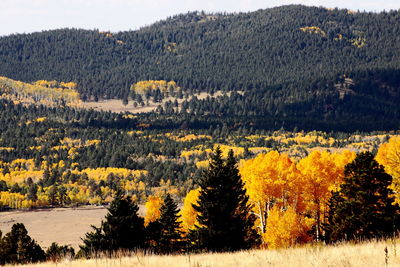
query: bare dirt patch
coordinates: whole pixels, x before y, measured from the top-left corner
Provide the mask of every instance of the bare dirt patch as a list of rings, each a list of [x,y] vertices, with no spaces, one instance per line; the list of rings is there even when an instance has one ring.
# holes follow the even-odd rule
[[[85,207],[71,208],[42,209],[31,211],[16,211],[0,212],[0,229],[4,234],[9,232],[14,223],[23,223],[27,229],[30,236],[37,241],[42,248],[46,248],[50,246],[52,242],[56,242],[61,245],[70,245],[76,250],[78,249],[80,244],[82,244],[81,238],[83,238],[87,232],[92,230],[91,225],[99,226],[107,213],[106,207],[84,206]],[[139,211],[140,215],[143,215],[143,207],[141,206]]]

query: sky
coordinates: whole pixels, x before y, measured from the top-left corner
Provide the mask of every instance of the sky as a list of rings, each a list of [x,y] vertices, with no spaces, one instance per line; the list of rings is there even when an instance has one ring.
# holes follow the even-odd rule
[[[300,1],[292,0],[176,0],[0,0],[0,36],[18,33],[27,33],[45,30],[64,28],[98,29],[102,31],[110,31],[114,32],[137,29],[174,15],[192,11],[223,12],[245,12],[277,6],[292,4],[302,4],[310,6],[322,6],[331,8],[336,7],[354,10],[378,12],[384,10],[400,10],[400,0],[306,0]]]

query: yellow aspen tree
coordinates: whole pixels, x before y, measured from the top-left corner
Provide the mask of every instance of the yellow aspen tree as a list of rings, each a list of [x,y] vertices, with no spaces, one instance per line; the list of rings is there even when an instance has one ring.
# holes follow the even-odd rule
[[[389,142],[381,145],[379,148],[376,158],[379,164],[383,165],[387,173],[392,176],[393,180],[392,184],[392,188],[396,193],[396,203],[400,203],[400,198],[399,194],[400,190],[400,136],[395,136],[390,138]]]
[[[331,191],[336,190],[339,186],[343,178],[345,165],[351,162],[355,158],[355,154],[350,152],[345,152],[341,154],[332,154],[328,152],[314,151],[298,162],[297,167],[301,174],[303,194],[308,211],[312,213],[316,223],[316,239],[319,240],[321,233],[321,225],[325,218],[325,214],[327,211],[327,202],[331,195]]]
[[[194,210],[192,204],[196,204],[198,200],[200,193],[200,188],[189,191],[184,200],[183,206],[180,211],[181,219],[182,230],[185,234],[186,233],[195,226],[198,212]]]
[[[300,204],[299,199],[293,189],[297,187],[297,173],[296,166],[286,154],[281,154],[276,151],[272,151],[266,154],[260,154],[255,158],[244,162],[240,168],[240,173],[245,184],[245,186],[251,202],[254,206],[253,212],[257,215],[259,223],[259,228],[261,233],[265,233],[266,229],[268,214],[271,209],[274,205],[278,205],[281,207],[285,207],[293,202],[297,205]]]
[[[280,209],[278,206],[274,206],[271,210],[268,219],[267,226],[267,230],[263,237],[268,247],[272,249],[280,248],[284,248],[291,247],[297,244],[303,244],[308,242],[313,239],[308,235],[308,232],[311,228],[315,220],[308,218],[304,217],[296,212],[295,208],[290,206],[285,210]]]
[[[147,202],[145,203],[146,213],[144,219],[144,223],[146,227],[150,222],[153,222],[160,218],[161,212],[160,214],[160,209],[163,203],[163,199],[161,197],[157,196],[149,196]]]

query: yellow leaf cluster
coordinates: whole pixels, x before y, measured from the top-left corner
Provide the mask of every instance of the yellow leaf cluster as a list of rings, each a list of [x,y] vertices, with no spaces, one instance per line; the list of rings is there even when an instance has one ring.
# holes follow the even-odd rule
[[[400,204],[400,198],[399,194],[400,190],[400,136],[394,136],[390,138],[389,143],[382,144],[379,148],[376,158],[379,164],[383,165],[387,173],[393,177],[392,187],[396,193],[396,202]]]
[[[200,188],[189,191],[184,200],[183,205],[180,212],[181,218],[182,231],[185,233],[189,232],[189,230],[193,229],[196,223],[196,219],[198,214],[198,212],[194,210],[192,204],[197,204],[198,199],[200,194]]]
[[[188,160],[196,156],[200,156],[204,154],[206,152],[203,150],[194,149],[192,150],[185,150],[181,151],[180,156],[182,158],[186,158],[184,159]]]
[[[207,135],[200,135],[190,134],[183,136],[176,136],[168,133],[164,135],[168,137],[170,137],[169,138],[178,142],[188,142],[196,140],[207,139],[211,140],[212,138],[211,136]]]
[[[301,216],[293,207],[289,207],[285,210],[281,210],[276,205],[271,211],[268,218],[267,229],[266,233],[263,236],[264,240],[269,248],[273,249],[282,248],[292,247],[298,244],[308,243],[312,238],[310,237],[308,233],[314,223],[314,220]]]
[[[0,147],[0,151],[5,151],[10,152],[15,150],[15,148],[13,147]]]
[[[258,216],[259,227],[261,232],[264,233],[266,228],[266,221],[269,212],[274,205],[278,205],[282,207],[292,204],[300,208],[301,202],[298,192],[299,174],[296,168],[296,166],[286,154],[281,154],[276,151],[272,151],[266,154],[260,154],[256,157],[247,161],[243,161],[239,169],[241,176],[245,184],[246,189],[251,201],[254,206],[254,213]]]
[[[300,29],[301,31],[313,34],[318,34],[322,36],[326,36],[326,33],[320,28],[316,26],[308,26],[306,27],[301,27]]]
[[[48,118],[44,117],[40,117],[35,120],[35,121],[40,123],[41,122],[47,121],[45,120]]]
[[[0,206],[5,206],[16,209],[27,208],[29,208],[33,206],[33,202],[31,201],[25,200],[25,196],[18,193],[2,192],[0,192]]]
[[[131,88],[135,93],[139,94],[143,94],[150,90],[155,90],[159,89],[160,91],[165,92],[169,90],[175,90],[173,91],[179,90],[179,88],[176,83],[177,82],[171,81],[168,82],[164,80],[149,80],[147,81],[140,81],[135,84],[131,86]]]
[[[216,148],[219,147],[222,153],[222,155],[225,159],[227,157],[230,150],[232,150],[234,154],[235,157],[239,157],[243,156],[244,152],[244,148],[242,147],[231,146],[222,144],[214,144],[214,148],[213,146],[214,152]],[[206,150],[207,152],[211,152],[211,150]]]
[[[195,162],[197,163],[195,164],[198,169],[204,169],[208,167],[209,165],[209,160],[206,160],[202,161]]]
[[[119,177],[123,177],[125,178],[131,175],[134,177],[139,177],[143,175],[147,175],[149,171],[143,170],[132,170],[124,168],[118,168],[108,167],[106,168],[94,168],[96,169],[89,168],[83,169],[81,172],[73,170],[75,171],[72,171],[78,174],[82,173],[86,173],[90,179],[92,179],[96,181],[104,180],[104,182],[111,173]]]
[[[271,212],[275,208],[275,216],[279,217],[286,216],[282,211],[290,211],[291,208],[301,218],[301,214],[311,214],[313,219],[317,223],[318,231],[326,215],[323,211],[328,209],[326,203],[330,196],[332,190],[337,190],[342,181],[344,169],[345,165],[351,162],[355,157],[355,152],[345,151],[341,153],[331,153],[324,151],[314,151],[306,157],[302,159],[297,163],[293,162],[286,154],[281,154],[276,151],[272,151],[265,154],[260,154],[255,158],[241,162],[239,170],[250,200],[254,207],[253,211],[258,217],[257,221],[260,231],[265,238],[272,238],[268,242],[272,242],[273,246],[279,246],[290,243],[287,236],[285,241],[281,244],[277,244],[275,239],[282,235],[279,230],[270,228]],[[290,225],[294,222],[285,217],[288,221],[284,223]],[[298,234],[292,234],[289,236],[298,238]],[[269,230],[269,234],[264,234]],[[267,243],[267,239],[263,240]]]
[[[29,104],[42,104],[52,106],[59,105],[63,101],[70,106],[79,106],[81,101],[79,94],[75,89],[77,84],[71,83],[59,83],[55,81],[46,81],[42,80],[31,84],[13,80],[5,77],[0,77],[0,92],[4,92],[1,97]]]
[[[155,221],[160,218],[161,214],[160,209],[163,203],[163,199],[161,197],[157,196],[149,196],[147,202],[145,203],[146,213],[144,219],[144,223],[146,227],[149,223],[150,223]]]

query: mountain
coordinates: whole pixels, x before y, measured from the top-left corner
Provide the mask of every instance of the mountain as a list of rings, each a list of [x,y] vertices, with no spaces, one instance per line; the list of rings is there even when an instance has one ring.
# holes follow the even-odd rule
[[[262,128],[298,127],[310,129],[339,130],[362,130],[395,129],[400,126],[400,74],[400,11],[376,13],[352,12],[348,10],[330,9],[292,5],[248,13],[232,14],[208,14],[196,12],[176,16],[136,31],[114,33],[73,29],[65,29],[29,34],[19,34],[0,38],[0,75],[27,82],[42,80],[53,80],[77,83],[82,99],[125,98],[132,96],[131,85],[144,80],[161,80],[174,81],[189,95],[203,90],[212,93],[218,90],[239,92],[225,96],[203,99],[193,99],[182,104],[186,108],[179,110],[159,110],[159,119],[163,116],[178,117],[172,120],[180,127],[197,124],[206,127],[211,126],[210,120],[220,125],[222,121],[235,125]]]

